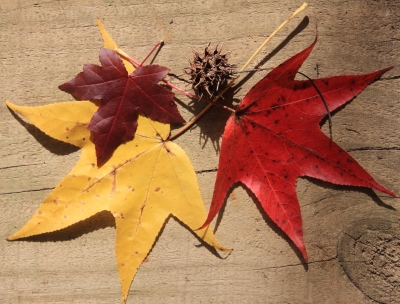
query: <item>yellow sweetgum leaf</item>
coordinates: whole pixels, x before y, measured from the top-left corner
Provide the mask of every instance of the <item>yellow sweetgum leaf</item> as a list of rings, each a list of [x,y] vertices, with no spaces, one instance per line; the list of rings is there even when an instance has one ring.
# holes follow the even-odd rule
[[[190,228],[203,240],[219,250],[226,251],[218,242],[209,227],[196,231],[206,220],[206,211],[200,194],[194,169],[184,151],[177,145],[166,140],[170,130],[169,125],[152,121],[140,115],[137,132],[134,139],[120,146],[103,166],[97,168],[94,144],[90,140],[90,132],[86,128],[97,106],[90,101],[76,102],[66,102],[36,107],[17,106],[7,101],[7,106],[51,137],[80,147],[82,151],[79,161],[69,174],[63,179],[43,202],[27,224],[7,240],[14,240],[61,229],[83,220],[105,210],[111,211],[116,221],[116,252],[118,268],[122,289],[123,302],[126,301],[131,283],[139,267],[148,254],[164,224],[170,215],[174,216]]]
[[[96,164],[95,146],[90,139],[91,134],[87,127],[92,116],[99,106],[92,101],[66,102],[36,107],[28,107],[18,106],[6,101],[7,106],[48,135],[56,139],[80,147],[82,151],[79,161],[69,174],[62,180],[42,203],[39,208],[25,226],[7,239],[14,240],[62,229],[106,210],[112,212],[116,222],[116,251],[117,263],[122,290],[122,303],[126,302],[132,280],[141,264],[148,254],[167,219],[172,215],[187,226],[205,242],[221,251],[230,251],[220,245],[209,227],[196,231],[206,220],[206,212],[199,190],[194,170],[185,152],[177,145],[166,140],[170,131],[169,125],[153,121],[143,116],[139,117],[137,131],[133,140],[119,146],[108,161],[99,168]],[[100,20],[96,20],[106,48],[117,49],[117,45],[105,29]],[[128,61],[123,60],[127,70],[130,74],[135,69]]]

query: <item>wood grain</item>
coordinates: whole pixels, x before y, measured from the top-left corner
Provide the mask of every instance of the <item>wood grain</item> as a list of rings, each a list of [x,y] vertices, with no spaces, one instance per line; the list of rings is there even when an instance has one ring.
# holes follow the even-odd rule
[[[78,74],[84,63],[97,63],[101,41],[94,18],[99,17],[123,50],[140,60],[160,38],[167,42],[154,61],[169,67],[176,74],[181,74],[194,48],[201,50],[208,42],[219,43],[232,52],[231,60],[240,66],[275,28],[302,3],[290,0],[186,1],[179,0],[127,1],[73,0],[69,1],[3,0],[0,4],[0,90],[3,101],[0,105],[0,303],[120,303],[120,289],[114,252],[115,230],[112,215],[105,213],[61,231],[25,241],[9,242],[5,240],[29,219],[40,203],[75,164],[80,152],[72,147],[49,138],[32,126],[14,116],[3,103],[7,99],[19,105],[42,105],[72,99],[56,87]],[[379,300],[385,286],[359,288],[352,278],[355,270],[342,267],[351,253],[337,250],[350,250],[341,245],[356,222],[380,219],[398,227],[399,201],[364,189],[334,186],[309,179],[299,179],[297,189],[303,217],[306,244],[310,260],[308,265],[303,265],[298,253],[285,237],[260,210],[258,203],[250,193],[238,185],[230,194],[216,233],[221,243],[235,250],[226,258],[220,258],[208,250],[184,227],[174,219],[170,219],[145,263],[141,267],[132,285],[128,303],[374,303]],[[265,68],[272,68],[310,44],[314,39],[318,23],[318,44],[301,70],[312,78],[343,74],[366,73],[392,65],[397,66],[333,116],[333,138],[347,150],[384,186],[400,194],[399,170],[400,166],[400,69],[397,65],[400,61],[400,3],[396,1],[323,1],[309,1],[309,8],[280,32],[257,58],[254,65],[262,61]],[[208,207],[211,197],[217,168],[220,139],[228,113],[214,107],[194,128],[175,140],[189,155],[196,170],[203,198]],[[264,74],[260,72],[244,78],[235,92],[229,92],[224,102],[236,104]],[[192,103],[188,98],[178,96],[182,113],[187,120],[205,105]],[[182,82],[172,78],[173,83],[184,86]],[[385,303],[395,303],[388,296]]]

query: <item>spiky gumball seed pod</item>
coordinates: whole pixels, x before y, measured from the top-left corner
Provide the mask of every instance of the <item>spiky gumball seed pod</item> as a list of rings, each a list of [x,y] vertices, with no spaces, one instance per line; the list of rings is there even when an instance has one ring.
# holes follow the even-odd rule
[[[209,50],[210,42],[205,49],[204,56],[193,49],[194,57],[194,61],[189,61],[190,67],[186,68],[185,73],[191,76],[191,81],[193,89],[197,90],[201,97],[206,91],[211,99],[213,96],[226,86],[228,80],[234,78],[234,70],[237,66],[234,64],[229,64],[228,59],[230,52],[221,55],[222,47],[218,50],[218,44],[213,52]]]

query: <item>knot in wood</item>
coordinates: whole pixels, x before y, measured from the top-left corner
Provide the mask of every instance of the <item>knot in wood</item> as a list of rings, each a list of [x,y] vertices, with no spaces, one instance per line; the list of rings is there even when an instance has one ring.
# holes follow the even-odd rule
[[[391,222],[387,219],[371,218],[355,222],[345,230],[342,238],[339,243],[338,250],[339,261],[350,280],[369,298],[379,303],[397,303],[400,296],[399,284],[400,280],[400,228],[398,223]]]

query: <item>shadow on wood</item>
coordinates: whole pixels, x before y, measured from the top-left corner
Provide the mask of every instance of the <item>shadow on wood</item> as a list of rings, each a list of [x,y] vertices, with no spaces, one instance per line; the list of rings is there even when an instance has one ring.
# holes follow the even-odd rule
[[[70,154],[79,150],[79,148],[70,144],[60,141],[49,136],[33,125],[25,121],[10,109],[9,110],[13,116],[38,142],[46,149],[52,153],[59,155],[66,155]]]

